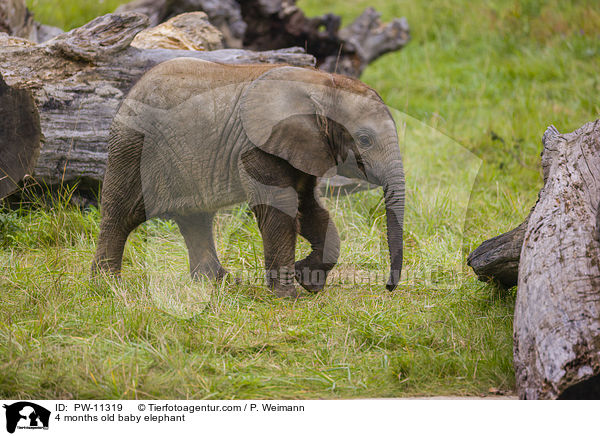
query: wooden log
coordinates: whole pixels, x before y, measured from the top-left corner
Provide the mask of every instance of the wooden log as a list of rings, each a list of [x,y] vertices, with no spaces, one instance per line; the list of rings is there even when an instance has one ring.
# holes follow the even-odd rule
[[[518,287],[514,320],[514,362],[518,395],[524,399],[586,398],[600,399],[600,156],[600,119],[584,126],[569,134],[561,134],[551,125],[543,136],[542,166],[545,182],[527,224],[519,262]]]
[[[38,181],[48,185],[79,182],[82,190],[90,189],[96,192],[103,176],[107,154],[106,143],[110,124],[120,102],[133,83],[151,67],[163,61],[184,56],[225,63],[285,63],[301,66],[314,65],[315,59],[299,48],[260,52],[232,49],[212,51],[197,51],[158,49],[138,49],[129,45],[137,33],[148,26],[148,17],[137,13],[107,14],[43,44],[35,44],[16,38],[0,38],[0,73],[11,90],[26,90],[32,96],[39,115],[39,123],[43,139],[43,146],[34,167],[34,176]],[[21,109],[4,107],[8,111]]]
[[[27,175],[32,173],[34,165],[39,155],[41,134],[38,112],[31,92],[23,89],[14,89],[8,86],[0,75],[0,198],[5,197],[18,189],[18,183]]]
[[[329,71],[359,77],[366,66],[378,58],[387,53],[399,50],[405,46],[410,40],[409,25],[405,18],[396,18],[387,24],[383,24],[380,19],[380,14],[374,9],[369,7],[348,26],[339,30],[339,38],[343,42],[338,54],[331,53],[322,59],[317,58],[317,62],[320,68]]]
[[[529,217],[527,217],[524,222],[514,229],[508,232],[485,241],[468,256],[467,260],[467,264],[473,269],[479,280],[484,281],[494,281],[504,288],[510,288],[517,285],[518,279],[518,268],[523,240],[527,226]]]
[[[180,13],[198,10],[206,12],[211,22],[224,34],[226,47],[242,47],[253,50],[273,50],[295,46],[305,47],[308,53],[314,55],[317,60],[317,66],[324,70],[358,77],[369,63],[386,53],[399,50],[410,41],[410,30],[405,18],[396,18],[384,25],[380,20],[380,14],[372,8],[367,8],[355,21],[345,28],[340,29],[341,17],[331,14],[310,18],[306,17],[293,0],[135,0],[118,8],[117,11],[133,11],[147,14],[154,25]]]

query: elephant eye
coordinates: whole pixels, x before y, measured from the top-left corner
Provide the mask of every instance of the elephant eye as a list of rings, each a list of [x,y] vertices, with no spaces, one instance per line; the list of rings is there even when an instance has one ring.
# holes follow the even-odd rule
[[[367,148],[371,146],[373,143],[372,138],[368,135],[364,134],[360,134],[362,135],[359,135],[358,140],[359,145],[363,148]]]

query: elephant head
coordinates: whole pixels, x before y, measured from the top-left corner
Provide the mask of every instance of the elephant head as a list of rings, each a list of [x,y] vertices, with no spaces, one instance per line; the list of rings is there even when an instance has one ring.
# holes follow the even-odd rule
[[[347,177],[360,178],[383,187],[387,219],[387,232],[391,263],[391,270],[387,290],[393,290],[399,282],[403,255],[403,222],[405,189],[404,176],[395,123],[388,108],[376,92],[361,82],[342,76],[309,69],[284,66],[268,70],[250,84],[242,98],[241,107],[241,117],[245,133],[251,142],[263,151],[283,159],[300,171],[319,177],[328,177],[337,173]]]

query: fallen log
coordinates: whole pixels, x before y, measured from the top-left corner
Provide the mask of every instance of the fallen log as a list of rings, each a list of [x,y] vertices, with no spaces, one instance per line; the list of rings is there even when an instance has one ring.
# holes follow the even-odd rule
[[[470,254],[467,259],[467,263],[473,270],[480,281],[494,281],[504,288],[510,288],[517,285],[518,279],[518,270],[521,251],[523,240],[527,226],[529,217],[528,217],[519,226],[510,231],[485,241]]]
[[[31,173],[39,155],[41,134],[39,116],[32,94],[27,90],[10,88],[0,77],[0,151],[0,198],[4,197],[18,189],[18,183],[27,175]]]
[[[408,23],[404,18],[396,18],[384,25],[380,20],[380,14],[372,8],[367,8],[355,21],[345,28],[340,29],[341,18],[333,14],[326,14],[319,17],[307,18],[293,0],[135,0],[118,8],[116,12],[133,11],[143,13],[150,17],[151,23],[155,25],[181,13],[201,10],[207,14],[211,23],[217,27],[224,35],[226,47],[241,47],[252,50],[273,50],[295,46],[305,47],[308,53],[316,57],[318,67],[324,70],[358,77],[369,63],[386,53],[399,50],[410,41],[410,33]]]
[[[517,390],[521,399],[591,398],[600,399],[600,155],[600,120],[587,124],[569,134],[561,134],[551,125],[543,136],[542,168],[545,182],[527,222],[519,261],[518,286],[514,319],[514,362]]]
[[[340,30],[341,18],[333,14],[326,14],[320,17],[308,18],[295,4],[295,0],[241,0],[242,16],[248,26],[243,39],[244,47],[256,50],[273,49],[297,45],[306,47],[308,52],[316,57],[318,67],[326,71],[336,72],[357,78],[369,63],[386,53],[399,50],[407,44],[410,38],[408,22],[403,18],[396,18],[387,24],[381,23],[379,13],[369,6],[358,18],[348,26]]]
[[[0,37],[0,75],[3,79],[2,92],[21,94],[21,99],[4,100],[3,111],[20,113],[25,109],[16,107],[26,98],[25,93],[31,96],[38,114],[32,111],[33,118],[38,117],[43,146],[36,161],[35,146],[24,160],[28,162],[25,169],[29,171],[33,161],[33,175],[39,183],[50,185],[79,182],[79,190],[96,192],[103,177],[107,153],[106,144],[110,124],[120,102],[133,83],[151,67],[163,61],[184,56],[225,63],[285,63],[301,66],[314,65],[315,59],[300,48],[292,48],[262,52],[231,49],[211,51],[197,51],[158,49],[138,49],[130,45],[135,35],[149,25],[147,16],[137,13],[103,15],[81,27],[60,35],[42,44],[34,44],[24,39],[13,37]],[[0,160],[5,167],[0,170],[12,174],[15,160],[14,150],[7,147],[7,140],[0,141]],[[32,135],[30,143],[35,141]]]

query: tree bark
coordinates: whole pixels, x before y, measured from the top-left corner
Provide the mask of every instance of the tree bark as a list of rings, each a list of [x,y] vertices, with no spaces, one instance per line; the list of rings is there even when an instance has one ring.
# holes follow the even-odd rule
[[[368,8],[350,25],[340,30],[341,17],[331,14],[309,18],[297,7],[294,0],[136,0],[117,9],[117,11],[134,11],[147,14],[153,26],[179,13],[201,10],[208,14],[211,23],[224,33],[226,46],[231,47],[242,47],[253,50],[272,50],[295,46],[303,47],[317,59],[317,66],[323,70],[358,77],[369,63],[386,53],[399,50],[410,41],[409,25],[404,18],[396,18],[386,24],[381,23],[380,14],[372,8]]]
[[[4,197],[18,189],[18,183],[27,175],[32,173],[34,165],[39,155],[41,134],[39,116],[32,94],[28,90],[12,89],[0,77],[0,198]]]
[[[600,216],[599,212],[600,190],[600,119],[584,126],[569,134],[561,134],[552,126],[548,128],[543,137],[542,165],[545,182],[526,225],[519,263],[517,296],[514,320],[514,363],[519,396],[524,399],[581,398],[600,398]]]
[[[4,81],[0,87],[1,92],[21,97],[0,99],[4,112],[22,114],[28,107],[24,102],[31,96],[35,105],[30,114],[41,130],[43,146],[36,161],[36,147],[29,147],[36,142],[35,131],[28,131],[23,151],[27,156],[25,170],[29,171],[33,162],[33,175],[38,182],[48,185],[79,182],[82,190],[90,189],[96,192],[102,179],[107,155],[106,142],[110,125],[120,102],[133,83],[146,71],[160,62],[179,57],[190,57],[226,63],[285,63],[302,66],[314,65],[315,59],[299,48],[260,52],[241,50],[194,51],[159,49],[137,49],[129,45],[137,33],[148,26],[149,20],[145,15],[135,13],[107,14],[43,44],[35,44],[19,38],[0,37],[0,75]],[[11,162],[18,160],[7,136],[0,143],[0,162],[9,167],[5,171],[13,171]]]

